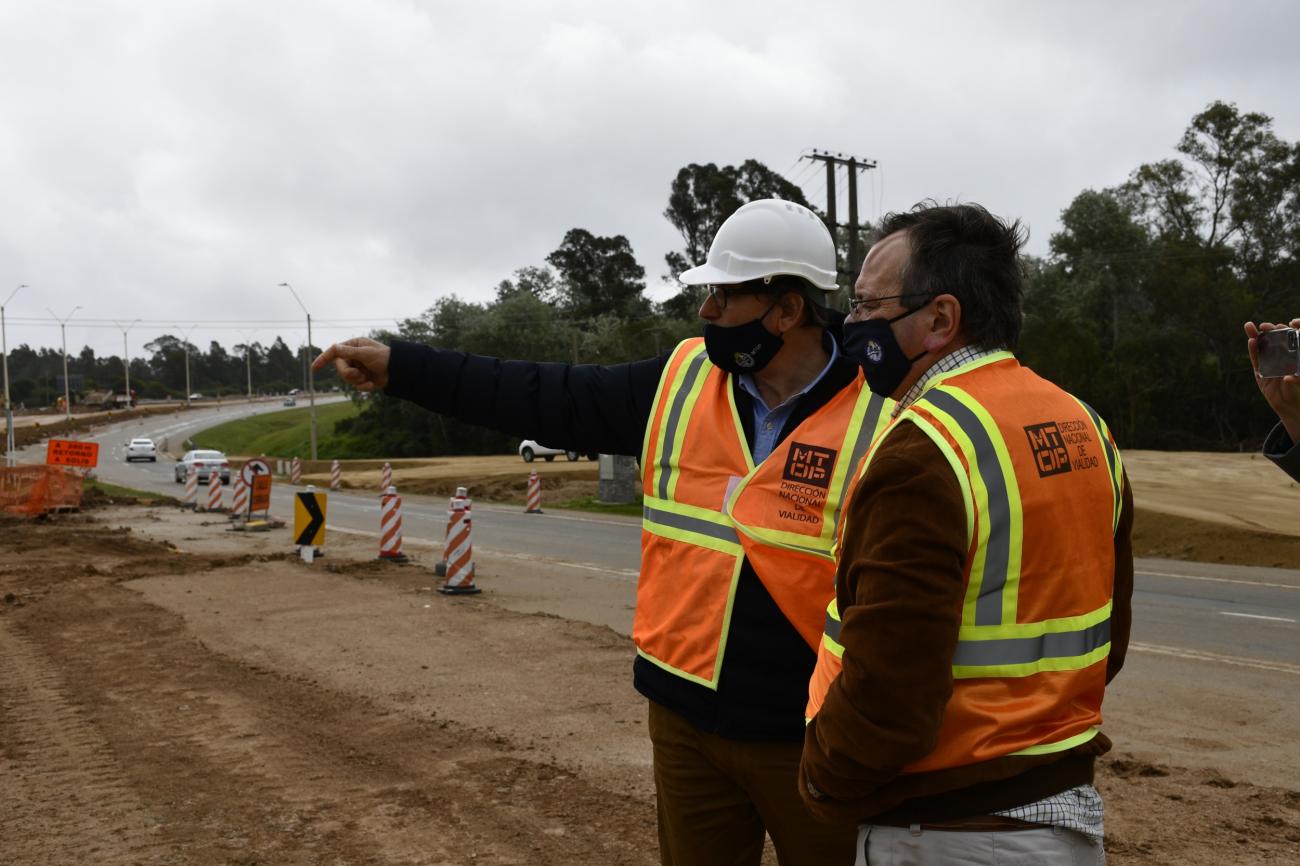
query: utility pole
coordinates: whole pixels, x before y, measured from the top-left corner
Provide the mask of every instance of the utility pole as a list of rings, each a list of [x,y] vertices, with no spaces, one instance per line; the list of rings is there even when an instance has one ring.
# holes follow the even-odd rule
[[[82,307],[78,304],[64,319],[60,320],[57,315],[47,307],[47,311],[60,323],[61,331],[64,387],[65,405],[65,420],[71,421],[70,391],[68,373],[66,345],[66,322]]]
[[[827,211],[826,224],[834,239],[837,228],[847,228],[849,248],[845,274],[852,280],[856,279],[861,266],[862,257],[858,208],[857,180],[859,172],[877,168],[876,161],[828,151],[813,149],[804,159],[824,162],[826,167]],[[842,225],[837,222],[837,195],[835,173],[839,166],[847,167],[849,213],[847,224]]]
[[[19,284],[0,307],[0,366],[3,366],[4,408],[6,424],[6,465],[13,466],[15,462],[14,452],[15,446],[15,436],[7,364],[7,344],[5,334],[4,309],[20,289],[27,287],[26,284]]]

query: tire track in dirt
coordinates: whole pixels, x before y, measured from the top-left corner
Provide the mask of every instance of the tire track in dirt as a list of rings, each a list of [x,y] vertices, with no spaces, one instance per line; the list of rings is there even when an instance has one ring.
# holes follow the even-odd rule
[[[33,826],[3,826],[5,839],[27,832],[24,848],[5,847],[22,865],[66,862],[214,864],[569,863],[648,864],[656,861],[652,804],[601,787],[542,756],[521,757],[519,745],[496,733],[375,705],[364,698],[213,652],[186,630],[183,619],[148,603],[115,581],[136,575],[128,562],[114,568],[44,569],[40,575],[0,573],[0,584],[23,580],[24,607],[0,609],[6,637],[26,652],[3,653],[9,664],[53,679],[41,697],[52,707],[19,730],[4,710],[7,767],[18,759],[28,762],[21,788],[0,775],[0,801],[41,788],[54,823],[26,811],[15,819]],[[65,802],[57,791],[69,783],[67,766],[86,768],[75,784],[95,794],[96,803]],[[215,574],[212,560],[172,555],[171,572]],[[70,751],[39,739],[46,728],[76,743]],[[158,573],[157,550],[138,557],[147,572]]]
[[[0,703],[0,779],[4,780],[4,808],[0,810],[0,831],[6,864],[29,864],[92,862],[104,864],[154,862],[164,853],[158,845],[158,823],[146,810],[124,779],[121,767],[113,760],[106,740],[68,693],[62,679],[44,656],[0,619],[0,683],[4,683],[4,696]]]

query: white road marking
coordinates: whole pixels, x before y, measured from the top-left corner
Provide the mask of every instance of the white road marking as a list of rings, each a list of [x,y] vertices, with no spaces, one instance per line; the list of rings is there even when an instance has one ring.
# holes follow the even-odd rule
[[[1129,648],[1135,651],[1199,661],[1208,661],[1300,676],[1300,665],[1223,655],[1194,650],[1135,642],[1131,642]]]
[[[1289,618],[1225,611],[1218,611],[1221,615],[1245,618],[1261,620],[1282,622],[1295,624],[1297,620]]]
[[[549,565],[613,576],[618,580],[635,579],[639,576],[639,570],[622,569],[581,562],[556,559],[534,555],[495,550],[476,546],[474,551],[495,558],[502,558]],[[380,533],[334,526],[326,523],[326,531],[367,537],[378,538]],[[404,539],[403,545],[437,550],[442,545],[422,539]]]
[[[1196,581],[1215,582],[1284,589],[1295,591],[1300,591],[1300,585],[1294,585],[1260,581],[1180,574],[1156,572],[1139,569],[1135,569],[1135,574],[1147,576],[1175,578]]]

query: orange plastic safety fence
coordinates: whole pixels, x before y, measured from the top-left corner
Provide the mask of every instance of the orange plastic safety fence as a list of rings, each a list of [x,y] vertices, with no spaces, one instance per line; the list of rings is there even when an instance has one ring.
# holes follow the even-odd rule
[[[59,508],[78,508],[81,503],[84,477],[79,473],[57,466],[40,465],[9,468],[0,468],[0,512],[21,515],[35,516]]]

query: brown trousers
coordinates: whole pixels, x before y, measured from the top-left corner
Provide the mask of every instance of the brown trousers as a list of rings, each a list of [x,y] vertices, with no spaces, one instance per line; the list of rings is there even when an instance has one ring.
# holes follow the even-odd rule
[[[849,866],[854,863],[857,826],[824,824],[813,819],[804,807],[797,788],[797,774],[802,748],[802,743],[736,741],[699,731],[681,716],[650,701],[648,727],[653,749],[661,862],[665,866],[758,866],[762,857],[765,833],[771,837],[781,866]]]

